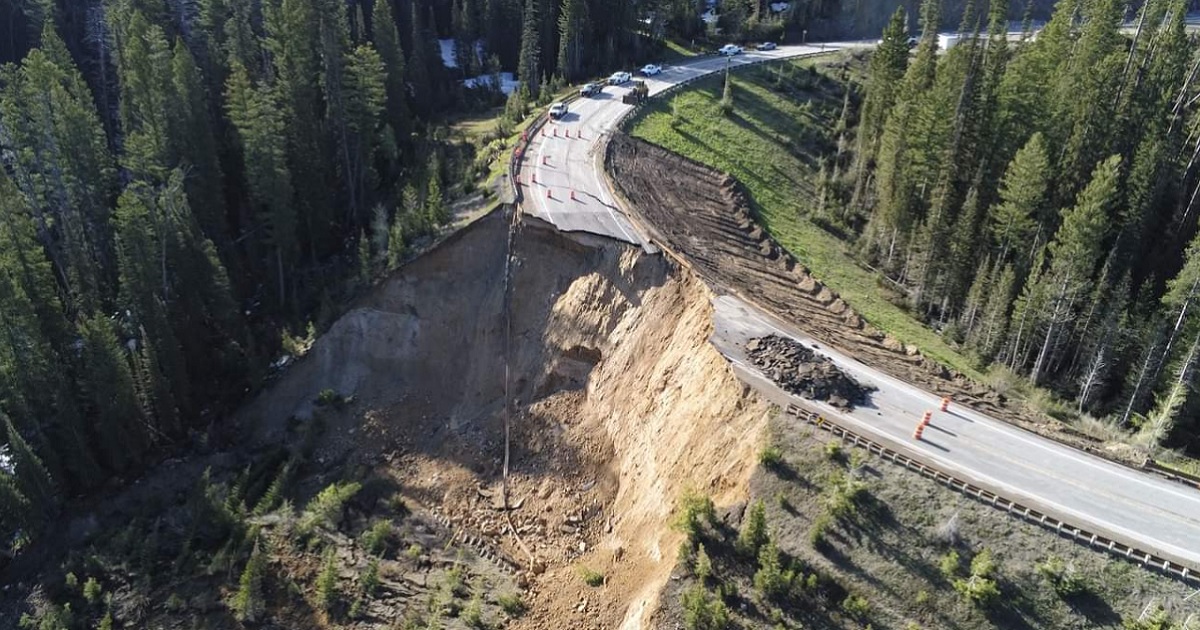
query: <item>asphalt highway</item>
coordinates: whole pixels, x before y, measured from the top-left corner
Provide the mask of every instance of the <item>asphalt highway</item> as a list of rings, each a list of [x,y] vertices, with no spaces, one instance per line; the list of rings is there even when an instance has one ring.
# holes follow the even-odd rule
[[[922,390],[818,344],[799,329],[736,298],[725,295],[714,300],[714,346],[730,360],[739,377],[775,403],[799,402],[865,436],[892,445],[921,461],[1072,524],[1200,571],[1200,492],[1070,448],[973,411],[954,406],[951,413],[936,413],[921,442],[911,436],[924,411],[937,409],[941,394]],[[620,102],[628,87],[607,86],[602,95],[574,100],[564,119],[545,125],[545,135],[536,134],[524,155],[519,182],[525,193],[522,211],[537,216],[568,232],[588,232],[651,248],[646,238],[622,211],[608,187],[603,172],[603,139],[632,107]],[[820,350],[854,378],[877,387],[869,404],[845,414],[823,403],[799,400],[780,389],[745,360],[744,343],[752,337],[773,333],[787,335]],[[726,63],[736,66],[762,60],[817,54],[821,46],[791,46],[768,52],[751,51],[731,58],[708,57],[686,64],[664,68],[663,74],[645,79],[652,95],[684,81],[726,68]]]
[[[634,107],[621,102],[621,97],[630,91],[632,82],[621,86],[606,86],[600,95],[576,99],[570,103],[568,113],[559,120],[549,122],[532,139],[524,154],[519,178],[525,197],[522,210],[550,222],[565,232],[589,232],[635,244],[646,245],[646,239],[621,211],[603,179],[603,137],[614,130],[619,120]],[[662,74],[651,77],[634,77],[645,81],[652,96],[676,84],[724,69],[726,65],[737,66],[767,60],[815,54],[831,48],[827,46],[789,46],[766,52],[752,51],[729,57],[711,56],[682,65],[664,66]]]

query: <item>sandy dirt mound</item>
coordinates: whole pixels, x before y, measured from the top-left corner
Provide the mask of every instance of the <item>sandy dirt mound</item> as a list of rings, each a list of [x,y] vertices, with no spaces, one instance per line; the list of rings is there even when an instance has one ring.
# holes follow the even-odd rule
[[[850,409],[866,402],[872,388],[863,386],[840,370],[833,362],[794,340],[774,335],[749,340],[746,346],[749,359],[775,382],[789,392],[812,400],[823,401],[842,409]]]
[[[505,318],[506,215],[497,212],[395,274],[318,339],[309,354],[241,414],[253,442],[271,444],[308,423],[318,392],[329,387],[354,400],[347,410],[331,418],[316,458],[340,470],[370,470],[389,476],[412,502],[443,520],[450,531],[502,565],[520,568],[531,610],[509,628],[640,628],[646,623],[675,561],[678,538],[667,526],[675,501],[689,487],[729,502],[743,494],[768,409],[736,379],[728,364],[707,342],[712,330],[710,296],[702,282],[664,260],[608,240],[560,234],[531,220],[515,236],[510,319]],[[501,486],[504,451],[505,372],[513,405],[509,515],[504,513]],[[580,576],[583,567],[605,575],[603,587],[588,587]],[[505,363],[506,333],[510,329],[511,353]]]

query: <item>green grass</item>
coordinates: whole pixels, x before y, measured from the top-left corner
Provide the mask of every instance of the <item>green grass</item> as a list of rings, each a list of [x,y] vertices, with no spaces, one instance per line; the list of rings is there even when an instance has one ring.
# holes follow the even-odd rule
[[[905,343],[919,347],[925,356],[978,380],[984,378],[971,361],[911,314],[891,301],[895,297],[882,276],[857,262],[849,253],[849,244],[810,221],[816,206],[819,159],[837,150],[832,137],[842,106],[842,92],[837,82],[823,75],[812,75],[809,67],[821,64],[810,59],[758,66],[732,73],[734,107],[729,115],[722,115],[720,105],[725,77],[719,73],[643,110],[630,126],[632,134],[735,176],[749,191],[753,211],[770,234],[812,271],[814,275],[847,300],[867,321]]]

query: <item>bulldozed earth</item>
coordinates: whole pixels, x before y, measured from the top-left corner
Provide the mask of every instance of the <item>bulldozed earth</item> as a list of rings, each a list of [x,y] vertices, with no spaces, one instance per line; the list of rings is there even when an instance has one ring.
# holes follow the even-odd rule
[[[1101,443],[1061,423],[1051,421],[1020,404],[921,355],[920,351],[873,327],[770,237],[754,219],[746,193],[734,177],[642,140],[617,132],[608,143],[604,162],[615,189],[656,241],[682,256],[682,262],[704,279],[715,292],[734,294],[791,322],[824,343],[890,375],[1032,431],[1088,451],[1099,451]]]

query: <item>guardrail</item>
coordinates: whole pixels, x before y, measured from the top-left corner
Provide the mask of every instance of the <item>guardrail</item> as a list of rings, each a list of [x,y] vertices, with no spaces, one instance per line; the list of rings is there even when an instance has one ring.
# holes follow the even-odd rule
[[[1024,520],[1041,526],[1073,541],[1161,572],[1190,585],[1200,586],[1200,567],[1193,568],[1094,532],[1070,524],[1046,513],[1024,505],[972,483],[959,478],[858,434],[812,412],[803,409],[790,402],[787,407],[788,414],[805,421],[856,447],[865,448],[870,452],[929,478],[980,502],[1008,512]],[[1122,463],[1131,469],[1149,471],[1193,487],[1200,487],[1200,478],[1164,468],[1149,460],[1140,468]],[[675,263],[692,270],[696,270],[685,257],[675,252],[663,240],[651,237],[649,241],[658,246]],[[820,55],[830,51],[821,51],[788,57],[767,59],[731,66],[730,71],[768,63],[789,61],[800,57]],[[711,77],[712,73],[706,73],[671,86],[651,96],[651,99],[671,94],[694,82]],[[647,104],[649,98],[625,112],[616,125],[625,132],[634,114]],[[606,136],[602,142],[605,162],[610,158]],[[629,203],[610,182],[610,188],[627,204]]]
[[[931,479],[982,503],[1003,510],[1028,522],[1036,524],[1079,543],[1155,570],[1190,585],[1200,586],[1200,573],[1187,566],[1099,534],[1072,525],[1048,514],[1024,505],[938,469],[856,433],[820,415],[804,409],[790,402],[785,410],[790,415],[828,432],[848,444],[865,449],[869,452]]]

